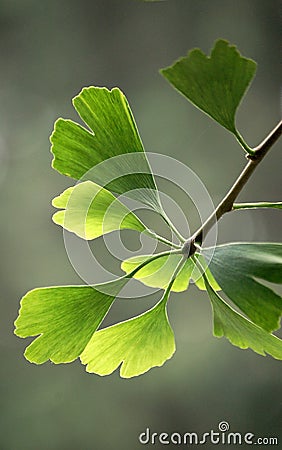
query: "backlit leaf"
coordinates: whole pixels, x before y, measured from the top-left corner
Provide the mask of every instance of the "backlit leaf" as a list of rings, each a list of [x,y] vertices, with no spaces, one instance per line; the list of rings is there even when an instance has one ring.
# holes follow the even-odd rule
[[[148,264],[136,273],[134,277],[146,285],[151,287],[165,289],[168,285],[175,270],[182,258],[182,255],[174,254],[161,257]],[[176,292],[185,291],[188,287],[191,274],[194,266],[193,262],[189,258],[175,279],[171,290]],[[130,258],[122,262],[121,267],[126,273],[130,273],[134,269],[140,264],[150,258],[150,255],[139,256]]]
[[[183,255],[173,254],[170,255],[161,257],[149,263],[135,274],[134,277],[146,285],[152,287],[165,289],[168,285],[171,278]],[[190,278],[194,281],[197,287],[202,290],[205,290],[205,284],[203,279],[199,270],[190,257],[189,257],[178,274],[172,286],[171,291],[178,292],[184,291],[189,287]],[[121,263],[121,268],[127,273],[129,273],[145,260],[151,257],[149,255],[144,255],[142,256],[132,257]],[[204,258],[200,255],[195,255],[201,262],[206,271],[205,273],[214,289],[219,290],[220,288],[213,277],[210,271],[207,267]]]
[[[102,375],[107,375],[111,373],[121,365],[120,373],[121,377],[130,378],[141,374],[156,366],[160,366],[174,354],[175,350],[175,345],[173,332],[168,321],[166,310],[166,302],[163,300],[150,310],[138,316],[131,319],[98,331],[93,336],[80,357],[83,364],[87,365],[86,371]]]
[[[21,301],[19,316],[15,323],[15,334],[20,337],[38,336],[26,349],[25,356],[29,361],[40,364],[49,360],[55,363],[65,363],[73,361],[80,355],[107,313],[115,298],[126,283],[124,278],[107,284],[108,295],[104,292],[90,286],[72,286],[52,287],[35,289],[27,293]]]
[[[114,192],[121,194],[133,189],[146,189],[137,197],[156,209],[160,208],[159,200],[155,184],[131,110],[123,93],[117,88],[110,90],[98,87],[89,87],[83,89],[80,94],[73,99],[74,107],[84,122],[89,127],[90,131],[70,120],[58,119],[50,139],[52,144],[51,150],[54,156],[52,166],[61,173],[76,179],[90,180]],[[88,171],[103,162],[117,156],[121,157],[102,165],[101,170]],[[125,168],[129,175],[123,176]],[[126,159],[124,154],[129,155]]]
[[[69,188],[53,200],[52,205],[65,210],[56,212],[53,217],[54,222],[62,226],[66,229],[85,239],[90,240],[115,230],[127,228],[142,232],[146,228],[134,213],[133,213],[107,190],[90,181],[86,181],[73,187]]]

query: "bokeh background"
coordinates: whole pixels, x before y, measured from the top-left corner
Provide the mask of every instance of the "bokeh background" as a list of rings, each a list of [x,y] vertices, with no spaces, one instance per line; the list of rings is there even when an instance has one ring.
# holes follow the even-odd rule
[[[251,145],[259,143],[280,118],[282,8],[279,0],[170,0],[155,3],[132,0],[47,0],[0,0],[0,238],[1,242],[0,387],[0,450],[76,450],[117,449],[130,450],[139,448],[138,435],[148,427],[155,432],[190,431],[207,432],[223,420],[229,421],[232,431],[252,432],[258,436],[277,436],[282,439],[281,426],[282,403],[281,362],[233,347],[225,340],[212,337],[211,310],[206,296],[192,287],[186,293],[174,294],[169,306],[170,319],[175,331],[178,351],[172,360],[140,377],[130,380],[122,380],[117,373],[104,378],[88,374],[78,362],[57,366],[47,363],[42,366],[31,365],[22,357],[26,343],[13,335],[13,322],[17,315],[20,297],[33,287],[81,283],[66,256],[61,230],[51,222],[51,199],[73,182],[50,168],[49,136],[55,119],[59,116],[77,119],[70,100],[84,86],[92,85],[112,87],[118,86],[126,93],[134,113],[146,149],[175,157],[193,169],[202,179],[216,204],[246,163],[242,153],[230,134],[200,112],[174,91],[158,73],[159,68],[166,66],[196,45],[208,53],[214,40],[222,36],[237,45],[242,53],[258,62],[257,76],[238,114],[238,127]],[[281,213],[277,211],[244,211],[228,215],[220,221],[218,241],[276,241],[281,239]],[[241,194],[240,200],[281,200],[281,143],[276,145]]]

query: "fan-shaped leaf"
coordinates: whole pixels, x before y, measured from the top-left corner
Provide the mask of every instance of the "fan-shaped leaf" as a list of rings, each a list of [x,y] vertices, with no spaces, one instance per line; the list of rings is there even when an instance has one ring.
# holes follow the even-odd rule
[[[159,199],[155,183],[128,103],[122,92],[117,88],[110,90],[97,87],[83,88],[79,95],[73,99],[74,107],[82,119],[90,129],[89,131],[71,120],[58,119],[50,139],[52,144],[51,150],[54,155],[52,166],[61,173],[76,179],[89,179],[110,190],[119,194],[136,189],[146,189],[137,197],[156,209],[160,208]],[[125,154],[130,155],[126,158],[116,158],[105,165],[100,170],[88,171],[99,164],[114,157],[120,156]],[[130,175],[124,175],[124,168]]]
[[[234,345],[243,349],[250,348],[257,353],[264,356],[267,353],[278,359],[282,360],[282,341],[274,335],[268,333],[263,329],[251,322],[231,308],[212,288],[207,282],[206,284],[207,290],[211,300],[213,310],[214,322],[214,335],[218,337],[224,336]]]
[[[54,287],[35,289],[27,293],[22,299],[19,315],[15,323],[15,334],[20,337],[39,336],[26,348],[25,357],[30,361],[39,364],[44,363],[49,359],[55,363],[65,363],[73,361],[80,355],[107,313],[115,298],[126,283],[126,279],[120,279],[103,286],[103,291],[90,286],[72,286]],[[107,295],[104,290],[109,291]]]
[[[85,239],[90,240],[115,230],[127,228],[142,232],[146,228],[136,215],[133,213],[107,190],[90,181],[87,181],[67,189],[59,196],[54,199],[52,203],[55,207],[65,209],[55,213],[53,217],[54,222],[62,226],[66,229]]]
[[[182,58],[177,61],[171,66],[160,71],[166,79],[196,106],[206,113],[223,126],[233,133],[237,134],[235,123],[235,116],[238,106],[256,71],[256,64],[253,60],[242,57],[235,46],[231,46],[226,40],[217,40],[209,58],[199,49],[194,49],[188,53],[188,56]]]
[[[267,331],[272,331],[278,329],[282,310],[282,298],[269,287],[261,284],[260,280],[263,280],[274,283],[282,283],[282,244],[270,243],[230,243],[232,244],[220,245],[216,247],[211,261],[209,267],[216,280],[222,289],[231,300],[255,323]],[[209,249],[205,249],[203,253],[210,257],[213,251]]]
[[[111,373],[121,365],[120,375],[125,378],[133,377],[141,374],[153,367],[163,365],[165,361],[171,357],[175,351],[174,335],[168,321],[166,310],[166,303],[163,299],[160,303],[145,313],[126,321],[101,330],[95,333],[80,357],[83,364],[87,365],[86,371],[96,373],[100,375],[107,375]]]

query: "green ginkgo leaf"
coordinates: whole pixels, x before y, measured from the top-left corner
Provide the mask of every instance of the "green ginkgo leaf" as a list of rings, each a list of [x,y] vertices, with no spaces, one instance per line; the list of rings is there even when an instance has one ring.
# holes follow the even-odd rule
[[[133,277],[140,281],[147,286],[164,289],[167,287],[176,268],[183,257],[179,254],[170,254],[172,255],[163,256],[149,263],[135,274]],[[188,287],[191,274],[193,270],[193,263],[189,258],[177,276],[172,286],[171,290],[176,292],[185,291]],[[122,262],[121,267],[124,272],[128,274],[139,265],[150,258],[150,255],[142,255],[140,256],[130,258]]]
[[[206,283],[207,290],[212,304],[214,321],[214,335],[218,337],[224,336],[234,345],[243,349],[249,348],[259,354],[264,356],[267,353],[277,359],[282,360],[282,341],[274,335],[270,334],[244,317],[229,306],[211,287],[207,281]]]
[[[53,200],[52,205],[63,210],[56,212],[53,216],[53,221],[68,230],[87,240],[94,239],[104,234],[117,230],[126,228],[136,230],[140,232],[144,231],[146,227],[134,213],[133,213],[110,192],[107,190],[90,181],[86,181],[73,187],[69,188]]]
[[[49,360],[55,363],[67,363],[76,359],[82,352],[93,334],[101,323],[119,292],[126,283],[126,279],[120,279],[110,283],[104,284],[100,291],[98,287],[84,286],[66,286],[35,289],[29,292],[22,298],[20,312],[15,324],[15,334],[20,337],[39,336],[26,348],[25,357],[31,362],[41,364]]]
[[[168,285],[174,272],[182,257],[180,254],[169,254],[171,255],[161,257],[149,263],[135,274],[134,277],[146,285],[151,287],[165,289]],[[172,286],[171,291],[178,292],[187,290],[191,278],[195,283],[200,290],[205,290],[205,283],[199,270],[190,257],[185,263],[179,272]],[[150,255],[144,255],[130,258],[122,262],[121,267],[126,273],[130,273],[134,269],[140,264],[150,258]],[[206,275],[215,290],[220,290],[220,288],[206,265],[204,258],[200,255],[196,255],[196,258],[200,260],[205,270]]]
[[[235,117],[236,111],[256,71],[256,63],[252,60],[241,56],[235,46],[231,46],[227,41],[220,39],[215,44],[210,56],[206,56],[200,49],[194,49],[189,52],[187,56],[180,59],[171,66],[160,71],[164,77],[179,91],[195,105],[227,129],[233,133],[241,140],[235,124]]]
[[[22,298],[19,315],[15,322],[15,335],[34,338],[25,351],[26,359],[37,364],[42,364],[49,360],[55,363],[68,363],[79,358],[88,372],[106,376],[119,368],[121,377],[130,378],[142,374],[154,367],[163,365],[175,353],[175,339],[167,314],[167,303],[171,290],[178,292],[186,290],[191,280],[201,289],[206,289],[212,304],[215,336],[224,336],[234,345],[244,349],[249,348],[262,355],[269,354],[278,359],[282,359],[282,340],[270,333],[279,328],[282,311],[282,298],[269,284],[282,284],[282,243],[244,243],[220,245],[215,248],[200,249],[198,237],[208,230],[214,216],[219,219],[226,211],[257,165],[281,134],[281,123],[277,125],[265,140],[255,149],[249,148],[236,127],[237,110],[255,74],[257,63],[240,55],[236,47],[221,39],[216,42],[209,57],[199,49],[194,49],[171,66],[161,71],[165,78],[193,104],[235,135],[245,150],[256,157],[247,156],[250,161],[216,211],[188,241],[183,237],[162,208],[160,196],[131,111],[126,98],[120,90],[95,87],[84,88],[73,100],[74,107],[84,125],[63,118],[56,121],[51,138],[53,158],[52,165],[59,172],[80,181],[53,200],[53,206],[59,209],[53,216],[54,222],[84,239],[90,240],[119,229],[130,229],[146,234],[170,247],[169,251],[152,255],[143,255],[125,260],[121,266],[126,275],[112,281],[91,286],[61,286],[33,289]],[[133,277],[146,285],[164,290],[161,300],[152,308],[140,315],[105,328],[99,328],[116,298],[121,297],[123,288]],[[160,214],[180,243],[172,242],[148,229],[138,217],[115,194],[120,194],[140,201]],[[261,202],[257,203],[234,203],[233,209],[282,208],[282,202]],[[216,291],[221,290],[245,315],[235,311]],[[194,252],[188,252],[188,242]]]
[[[73,100],[74,107],[84,122],[89,127],[90,131],[70,120],[58,119],[55,124],[54,130],[50,138],[52,145],[51,150],[54,156],[52,164],[54,168],[63,174],[76,179],[91,180],[113,192],[122,194],[131,190],[142,189],[141,193],[136,192],[136,197],[156,209],[161,208],[155,182],[131,111],[125,96],[117,87],[111,90],[98,87],[89,87],[83,89]],[[107,165],[103,164],[100,170],[89,170],[107,160]],[[125,170],[129,175],[123,175]]]
[[[120,373],[121,377],[130,378],[141,374],[156,366],[160,366],[174,354],[175,350],[175,344],[173,332],[168,321],[166,309],[166,297],[170,294],[166,293],[162,300],[153,308],[138,316],[131,319],[101,330],[97,331],[93,336],[80,357],[88,372],[104,375],[110,374],[121,365]]]
[[[203,255],[196,253],[195,254],[193,259],[200,262],[201,265],[204,270],[205,275],[213,289],[217,291],[222,289],[221,288],[213,276],[207,264]],[[192,279],[200,290],[206,290],[206,288],[202,272],[199,271],[197,264],[194,264],[194,268],[191,277]]]
[[[282,311],[282,298],[269,287],[262,284],[261,280],[273,283],[282,284],[282,244],[276,243],[230,243],[232,244],[220,245],[214,249],[205,249],[203,253],[209,258],[212,256],[209,266],[212,273],[219,285],[226,294],[251,320],[259,326],[269,332],[273,331],[279,328]]]

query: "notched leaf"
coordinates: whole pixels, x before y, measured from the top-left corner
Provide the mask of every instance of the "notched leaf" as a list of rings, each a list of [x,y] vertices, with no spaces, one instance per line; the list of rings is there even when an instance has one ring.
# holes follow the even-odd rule
[[[133,213],[110,192],[94,183],[90,181],[86,181],[66,190],[52,201],[53,206],[64,210],[56,212],[53,216],[53,221],[67,230],[73,232],[80,237],[85,239],[90,240],[119,229],[132,229],[141,232],[145,230],[146,228],[139,218]]]
[[[168,321],[165,303],[162,301],[152,309],[138,316],[131,319],[101,330],[97,331],[93,336],[80,357],[82,363],[86,365],[86,371],[100,375],[109,375],[121,365],[120,372],[121,377],[126,378],[130,378],[144,373],[153,367],[158,366],[162,366],[166,360],[170,359],[175,351],[175,344],[173,332]]]
[[[81,353],[109,310],[118,293],[125,284],[126,280],[118,280],[108,284],[108,290],[105,282],[103,286],[104,293],[90,286],[70,286],[41,288],[30,291],[22,298],[20,312],[15,324],[15,334],[20,337],[39,336],[26,348],[25,357],[31,362],[41,364],[49,360],[55,363],[67,363],[76,359]]]
[[[245,314],[257,325],[269,332],[276,330],[280,327],[280,319],[282,312],[282,298],[270,288],[260,283],[260,279],[273,283],[282,284],[282,244],[276,243],[229,243],[231,244],[220,245],[213,249],[206,249],[202,252],[208,259],[212,256],[209,266],[212,273],[219,285],[225,293],[241,311]]]
[[[238,313],[229,306],[207,283],[207,290],[212,304],[214,320],[214,335],[218,337],[224,336],[234,345],[243,349],[249,348],[259,354],[264,356],[267,353],[277,359],[282,360],[282,341],[277,337],[267,332]]]
[[[219,39],[215,44],[210,56],[206,56],[200,49],[194,49],[189,52],[187,56],[180,59],[171,66],[160,71],[164,77],[179,91],[197,107],[206,113],[228,130],[237,135],[235,123],[235,117],[236,111],[256,71],[256,63],[252,60],[241,56],[236,47],[231,45],[225,40]]]
[[[76,179],[91,180],[113,192],[120,194],[133,190],[139,189],[143,190],[142,195],[135,195],[140,200],[157,209],[161,209],[154,179],[131,111],[125,96],[117,87],[111,90],[98,87],[89,87],[83,89],[73,100],[74,106],[79,115],[88,127],[87,129],[70,120],[58,119],[55,124],[50,140],[52,144],[51,151],[54,156],[52,166],[61,173]],[[107,165],[98,165],[107,161]],[[137,173],[137,168],[142,173]]]

